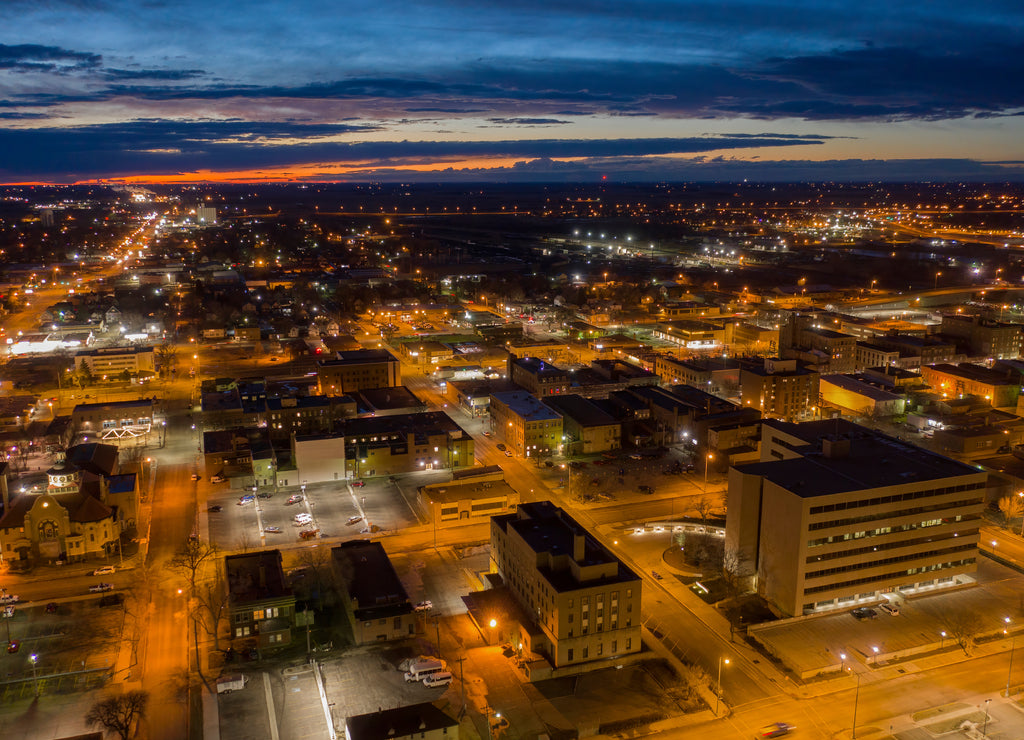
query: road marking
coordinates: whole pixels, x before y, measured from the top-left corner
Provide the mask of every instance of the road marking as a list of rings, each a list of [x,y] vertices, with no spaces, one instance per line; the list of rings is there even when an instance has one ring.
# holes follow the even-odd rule
[[[268,712],[268,716],[270,724],[271,736],[271,740],[279,740],[279,735],[277,723],[276,714],[273,697],[271,689],[269,674],[267,672],[263,672],[265,696]]]

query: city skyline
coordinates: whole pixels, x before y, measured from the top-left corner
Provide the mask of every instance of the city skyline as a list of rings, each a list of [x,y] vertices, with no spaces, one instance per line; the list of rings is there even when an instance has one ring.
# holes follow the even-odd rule
[[[1021,180],[1024,99],[1018,86],[1004,81],[1020,78],[1022,10],[1009,2],[967,7],[949,2],[908,4],[763,2],[587,4],[521,2],[505,9],[474,2],[378,3],[372,7],[266,0],[239,12],[226,3],[25,2],[14,0],[5,4],[12,19],[0,35],[0,182],[189,181],[724,180]]]

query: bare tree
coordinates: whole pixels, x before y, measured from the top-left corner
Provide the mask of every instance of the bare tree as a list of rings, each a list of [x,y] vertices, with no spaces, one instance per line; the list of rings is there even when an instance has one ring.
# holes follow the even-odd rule
[[[1004,518],[1004,526],[1009,526],[1010,522],[1024,513],[1024,497],[1017,495],[1001,497],[998,502],[998,507]]]
[[[953,640],[963,651],[966,656],[970,656],[970,650],[973,646],[975,636],[978,631],[978,620],[977,616],[966,611],[944,611],[939,617],[940,623],[943,627],[947,637]]]
[[[247,529],[241,532],[234,542],[234,549],[240,553],[247,553],[255,548],[255,543],[249,530]]]
[[[703,524],[705,525],[715,507],[714,503],[709,497],[703,496],[693,504],[694,511],[696,511]]]
[[[194,592],[198,573],[208,562],[216,558],[219,553],[217,546],[190,537],[179,551],[168,560],[165,567],[185,577],[189,582],[190,587]]]
[[[326,603],[333,603],[336,589],[339,584],[339,575],[335,570],[332,560],[330,548],[324,544],[302,550],[297,559],[298,566],[309,569],[312,576],[313,588],[318,607],[322,607]],[[347,558],[342,558],[338,561],[343,571],[346,564]]]
[[[138,723],[144,715],[149,699],[148,692],[140,690],[133,690],[124,694],[108,697],[99,701],[90,708],[85,717],[86,723],[92,727],[101,727],[110,732],[116,733],[121,740],[128,740],[136,733]]]
[[[174,344],[164,343],[155,347],[155,355],[159,365],[159,373],[162,377],[166,377],[172,373],[177,363],[177,348]]]
[[[214,642],[214,650],[219,650],[219,627],[222,620],[226,617],[225,612],[230,600],[230,593],[223,580],[219,576],[198,586],[196,593],[198,618],[200,624]]]

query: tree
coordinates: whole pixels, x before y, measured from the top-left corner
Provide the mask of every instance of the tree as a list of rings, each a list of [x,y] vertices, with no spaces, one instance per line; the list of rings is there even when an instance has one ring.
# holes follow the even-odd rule
[[[709,498],[705,496],[703,496],[692,505],[701,520],[702,524],[706,525],[715,506],[714,502]]]
[[[974,638],[978,630],[978,620],[977,616],[966,611],[944,611],[939,617],[940,623],[944,629],[947,638],[952,639],[963,651],[966,657],[970,655],[970,649],[974,643]]]
[[[99,701],[90,708],[85,717],[86,723],[92,727],[101,727],[110,732],[116,733],[122,740],[129,740],[135,733],[138,723],[144,715],[149,699],[148,692],[140,690],[133,690],[124,694],[108,697]]]
[[[177,346],[167,343],[163,343],[155,347],[155,356],[159,366],[159,372],[161,376],[166,377],[172,373],[177,361]]]
[[[201,625],[214,642],[214,650],[219,650],[219,626],[222,620],[226,617],[225,612],[230,600],[230,593],[222,578],[217,577],[198,587],[196,592],[198,619]]]
[[[165,567],[185,577],[189,582],[190,588],[194,591],[198,573],[207,562],[215,558],[220,553],[216,546],[191,537],[180,550],[168,560]]]
[[[1004,518],[1005,522],[1005,526],[1009,526],[1010,522],[1024,513],[1024,497],[1017,495],[1001,497],[998,502],[998,507]]]

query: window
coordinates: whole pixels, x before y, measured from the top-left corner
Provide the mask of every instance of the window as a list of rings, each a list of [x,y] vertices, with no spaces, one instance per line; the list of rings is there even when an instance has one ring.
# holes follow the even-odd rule
[[[631,647],[631,638],[626,638],[625,649],[630,651]]]
[[[602,643],[598,643],[597,650],[597,655],[599,656],[603,655],[603,641]]]
[[[617,642],[618,641],[614,640],[611,643],[611,651],[613,654],[617,652]]]
[[[589,658],[589,647],[585,646],[582,649],[582,657],[584,660]]]

